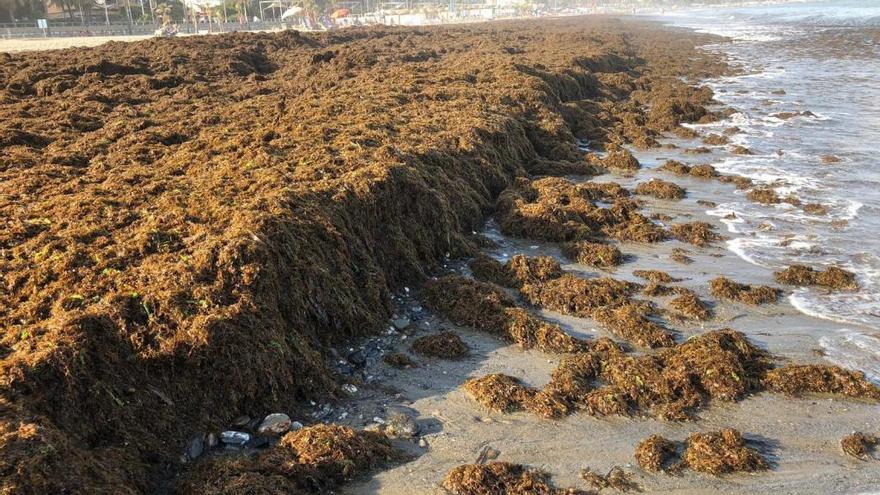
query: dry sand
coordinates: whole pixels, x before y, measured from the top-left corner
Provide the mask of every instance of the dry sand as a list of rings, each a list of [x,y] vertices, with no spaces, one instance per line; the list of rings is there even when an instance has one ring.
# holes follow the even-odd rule
[[[101,45],[111,41],[123,41],[127,42],[136,41],[147,39],[153,37],[148,35],[128,36],[95,36],[73,37],[34,38],[26,39],[0,39],[0,52],[6,52],[10,53],[43,50],[48,50],[61,49],[75,47],[93,47]]]
[[[408,446],[418,459],[343,488],[343,494],[405,494],[444,493],[440,485],[446,473],[455,466],[474,462],[488,446],[500,452],[497,459],[537,467],[549,472],[557,486],[587,488],[577,475],[586,466],[603,473],[617,464],[632,474],[646,493],[868,493],[880,490],[880,461],[858,461],[841,454],[839,439],[855,430],[872,432],[880,429],[880,405],[821,397],[794,399],[771,393],[758,394],[736,403],[716,403],[698,414],[698,421],[679,423],[648,419],[615,417],[599,418],[580,413],[558,421],[542,419],[527,412],[504,414],[490,412],[468,397],[460,386],[466,378],[505,372],[536,388],[545,385],[561,356],[523,350],[433,316],[419,322],[417,336],[431,333],[439,327],[455,328],[471,348],[471,356],[461,361],[419,359],[420,367],[397,371],[383,364],[370,371],[395,393],[378,395],[346,405],[367,422],[387,404],[409,407],[421,418],[427,447]],[[705,249],[672,241],[648,246],[629,244],[619,246],[632,259],[609,273],[634,282],[633,269],[660,269],[685,280],[679,284],[694,290],[703,299],[714,302],[715,318],[704,324],[675,324],[684,338],[727,325],[740,331],[784,361],[823,362],[815,352],[818,336],[834,328],[829,322],[805,316],[781,298],[779,303],[755,307],[716,301],[708,295],[707,281],[722,274],[741,282],[773,285],[772,272],[750,265],[725,249],[723,241]],[[683,441],[690,432],[731,427],[741,430],[749,443],[766,456],[772,469],[764,473],[731,475],[718,478],[687,471],[677,476],[648,473],[636,466],[633,455],[637,443],[652,433]],[[715,200],[736,193],[733,186],[702,179],[674,177],[665,173],[642,169],[636,177],[602,176],[597,181],[613,180],[629,187],[652,176],[674,181],[690,192],[682,201],[647,200],[647,210],[666,213],[675,217],[672,223],[697,220],[708,221],[726,235],[724,226],[697,204],[697,200]],[[553,245],[504,238],[490,225],[487,234],[502,245],[491,253],[500,259],[520,253],[552,255],[564,260]],[[612,336],[590,321],[544,311],[539,314],[577,336]],[[695,263],[682,265],[668,258],[675,247],[688,249]],[[596,269],[571,263],[564,268],[593,277]],[[655,150],[653,156],[670,154]]]

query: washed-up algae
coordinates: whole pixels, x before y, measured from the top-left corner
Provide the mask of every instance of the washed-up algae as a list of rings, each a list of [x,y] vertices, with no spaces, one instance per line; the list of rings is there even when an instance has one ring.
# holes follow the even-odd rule
[[[751,472],[765,470],[769,467],[765,458],[757,451],[747,446],[740,432],[731,428],[727,428],[717,431],[690,434],[687,440],[687,447],[684,454],[684,460],[689,468],[716,476],[733,472]]]
[[[712,318],[712,312],[707,306],[695,293],[689,291],[683,293],[672,299],[669,303],[669,307],[674,314],[684,318],[701,321],[706,321]]]
[[[588,495],[588,492],[572,488],[566,489],[555,488],[550,484],[549,475],[539,470],[528,468],[522,465],[505,462],[491,462],[486,464],[479,464],[461,465],[451,470],[446,476],[443,482],[443,487],[454,495]]]
[[[658,170],[670,172],[677,175],[688,175],[701,178],[713,178],[719,176],[716,170],[713,166],[706,164],[702,164],[690,166],[675,160],[666,160],[658,169]]]
[[[705,117],[712,92],[681,81],[724,73],[723,62],[694,48],[714,38],[621,21],[580,18],[448,27],[394,28],[380,27],[318,33],[242,33],[109,44],[96,48],[7,55],[0,66],[0,192],[6,227],[0,235],[7,281],[0,297],[0,421],[1,491],[20,493],[151,493],[176,472],[185,439],[239,415],[307,406],[309,399],[332,399],[337,387],[325,365],[329,347],[383,328],[391,312],[389,293],[405,285],[417,283],[447,258],[474,252],[468,234],[481,226],[500,193],[537,163],[583,161],[573,136],[596,142],[651,137],[626,124],[628,135],[614,131],[635,111],[654,129]],[[577,347],[566,335],[512,307],[502,307],[494,330],[528,346]],[[634,239],[659,235],[628,203],[608,213],[617,219],[609,234]]]
[[[605,236],[622,241],[657,242],[666,238],[664,231],[638,212],[638,204],[620,194],[616,194],[612,205],[608,208],[597,206],[595,201],[608,192],[586,184],[577,184],[561,178],[543,178],[532,181],[521,179],[512,187],[502,192],[496,204],[496,219],[502,232],[508,235],[525,238],[562,242],[567,241],[594,240]]]
[[[707,246],[716,241],[723,240],[723,236],[715,232],[715,227],[706,222],[697,221],[681,224],[677,224],[670,226],[669,230],[674,238],[682,242],[686,242],[698,246],[703,247]]]
[[[617,247],[610,244],[584,241],[561,243],[560,248],[563,255],[570,259],[579,263],[602,268],[620,265],[623,261],[623,255]]]
[[[867,380],[862,372],[849,370],[837,366],[826,365],[790,364],[768,372],[763,382],[768,390],[785,394],[791,396],[801,396],[807,394],[834,394],[880,401],[880,387]]]
[[[390,366],[401,369],[414,367],[418,365],[410,357],[403,353],[399,352],[391,352],[393,353],[388,353],[383,356],[383,361]]]
[[[588,343],[569,335],[556,325],[552,325],[530,315],[526,310],[519,308],[511,298],[498,286],[455,275],[429,281],[425,285],[423,295],[427,306],[443,314],[456,324],[466,325],[515,343],[526,349],[535,348],[546,352],[563,353],[570,353],[588,349]]]
[[[450,331],[443,331],[438,333],[421,337],[415,340],[412,345],[412,351],[423,356],[447,359],[458,359],[468,355],[469,348],[459,335]]]
[[[627,473],[619,466],[614,466],[605,474],[598,473],[589,468],[582,469],[580,473],[580,477],[595,489],[600,490],[610,488],[620,492],[641,491],[641,487],[636,482],[631,479],[631,475]]]
[[[714,296],[719,298],[741,302],[746,304],[755,305],[776,302],[781,292],[779,289],[767,286],[755,286],[739,283],[724,277],[718,277],[711,280],[709,284],[710,293]]]
[[[634,456],[637,462],[642,469],[651,472],[663,472],[675,469],[675,465],[672,461],[677,455],[678,450],[675,443],[659,435],[654,434],[646,438],[639,443],[635,451]]]
[[[273,447],[252,457],[238,456],[220,456],[196,465],[181,478],[175,492],[185,495],[208,494],[226,494],[231,495],[289,493],[294,494],[313,493],[330,489],[344,481],[405,458],[403,453],[393,448],[385,435],[377,432],[357,431],[345,426],[327,425],[316,425],[288,433]]]
[[[475,400],[492,411],[509,413],[521,410],[524,406],[537,391],[523,384],[519,379],[503,374],[490,374],[481,377],[468,380],[462,385],[466,392]]]
[[[820,286],[832,289],[843,290],[854,290],[859,288],[854,273],[834,266],[830,267],[825,270],[820,270],[804,265],[792,265],[784,270],[778,272],[774,272],[774,277],[776,281],[783,284],[799,286]]]
[[[686,193],[685,189],[671,182],[665,181],[658,179],[653,179],[639,184],[634,190],[635,194],[651,196],[660,199],[680,199],[684,198]]]
[[[863,460],[871,459],[871,453],[876,446],[880,444],[880,437],[860,432],[855,432],[840,439],[840,445],[843,452],[852,457]]]
[[[659,270],[635,270],[631,273],[637,277],[656,283],[669,283],[682,281],[680,279],[674,278],[666,272]]]

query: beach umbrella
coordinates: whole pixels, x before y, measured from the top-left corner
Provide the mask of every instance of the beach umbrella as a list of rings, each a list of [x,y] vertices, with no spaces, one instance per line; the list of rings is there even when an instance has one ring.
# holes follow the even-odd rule
[[[350,14],[350,10],[346,8],[340,8],[333,12],[330,17],[333,19],[343,18],[348,16]]]

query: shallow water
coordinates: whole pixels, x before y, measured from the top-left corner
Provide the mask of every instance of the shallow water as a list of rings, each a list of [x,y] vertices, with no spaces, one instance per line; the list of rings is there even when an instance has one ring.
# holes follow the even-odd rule
[[[862,289],[858,292],[829,292],[812,288],[797,289],[790,297],[791,304],[803,313],[829,321],[829,331],[818,340],[832,362],[864,370],[873,380],[880,380],[880,218],[880,92],[880,2],[856,1],[830,1],[680,13],[661,18],[666,22],[732,38],[732,42],[706,47],[724,54],[746,70],[747,74],[708,81],[719,101],[740,111],[722,122],[695,126],[701,133],[718,132],[735,125],[744,132],[732,136],[732,143],[750,148],[755,154],[744,156],[714,153],[704,158],[721,171],[748,176],[758,184],[774,187],[781,197],[796,195],[803,204],[818,203],[828,207],[828,215],[807,214],[801,207],[788,204],[762,205],[746,200],[744,192],[707,212],[720,218],[734,212],[736,219],[722,219],[733,236],[726,247],[751,264],[775,270],[797,262],[819,267],[837,265],[855,272]],[[780,118],[780,112],[812,112],[804,116]],[[836,163],[823,163],[821,155],[833,155],[841,160]]]

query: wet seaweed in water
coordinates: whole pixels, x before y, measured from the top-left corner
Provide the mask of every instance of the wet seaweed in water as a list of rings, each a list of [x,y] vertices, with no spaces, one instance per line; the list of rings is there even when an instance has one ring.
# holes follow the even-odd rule
[[[784,270],[773,273],[776,281],[783,284],[801,286],[820,286],[835,289],[854,290],[858,288],[854,273],[834,266],[830,267],[825,270],[818,270],[808,266],[795,264],[790,266]]]
[[[715,232],[715,227],[706,222],[697,221],[687,223],[672,225],[670,231],[673,237],[682,242],[686,242],[701,247],[707,246],[713,242],[723,240],[723,236]]]
[[[753,286],[736,282],[725,277],[718,277],[710,281],[709,286],[710,293],[716,297],[740,302],[752,305],[758,305],[777,301],[781,291],[778,289],[766,286]]]
[[[665,181],[658,179],[653,179],[639,184],[635,189],[635,194],[650,196],[660,199],[675,200],[684,198],[686,194],[685,189],[671,182]]]

